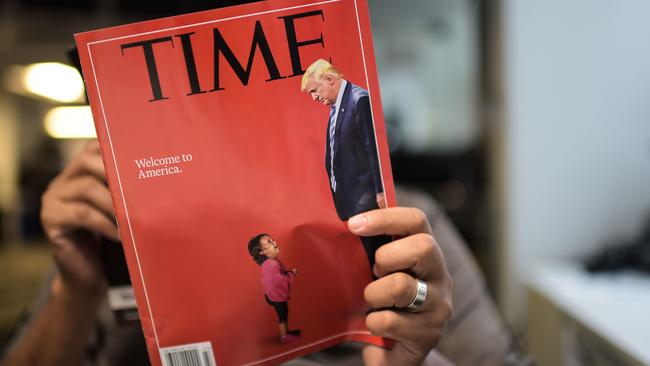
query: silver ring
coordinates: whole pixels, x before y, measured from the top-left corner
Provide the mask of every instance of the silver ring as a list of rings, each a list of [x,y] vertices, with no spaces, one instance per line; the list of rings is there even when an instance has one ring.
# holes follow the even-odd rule
[[[416,279],[417,281],[417,291],[415,296],[411,303],[407,307],[408,311],[413,311],[418,308],[425,302],[428,290],[428,286],[424,281],[420,279]]]

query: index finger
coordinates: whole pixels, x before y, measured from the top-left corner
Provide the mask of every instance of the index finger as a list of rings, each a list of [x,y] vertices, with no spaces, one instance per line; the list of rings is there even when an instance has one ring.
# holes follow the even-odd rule
[[[424,213],[420,210],[416,208],[398,207],[390,207],[392,208],[379,209],[368,211],[357,215],[349,219],[348,224],[349,230],[356,235],[363,236],[390,235],[407,236],[420,233],[432,234],[432,230]]]
[[[406,271],[410,272],[421,279],[430,280],[438,280],[445,277],[447,272],[443,253],[434,238],[428,234],[417,234],[388,243],[380,247],[376,252],[376,262],[373,271],[377,277],[381,278],[395,272]]]
[[[62,176],[69,177],[73,177],[88,174],[93,175],[102,181],[106,181],[105,172],[98,143],[95,141],[91,141],[84,146],[83,148],[63,171]]]

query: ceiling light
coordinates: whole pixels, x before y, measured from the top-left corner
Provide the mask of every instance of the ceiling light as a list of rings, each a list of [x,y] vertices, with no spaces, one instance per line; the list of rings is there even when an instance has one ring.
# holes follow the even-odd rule
[[[84,101],[84,86],[83,81],[79,73],[75,68],[61,63],[53,62],[46,62],[32,64],[25,66],[19,66],[15,65],[8,68],[6,74],[6,82],[8,89],[16,93],[26,95],[34,95],[63,103],[78,103]]]
[[[91,110],[89,106],[65,106],[53,108],[48,111],[45,117],[44,126],[46,131],[51,137],[60,139],[67,138],[92,138],[96,137]]]

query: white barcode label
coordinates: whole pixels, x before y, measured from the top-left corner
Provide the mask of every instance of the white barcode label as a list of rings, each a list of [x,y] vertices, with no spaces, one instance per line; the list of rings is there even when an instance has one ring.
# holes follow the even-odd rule
[[[163,365],[166,366],[217,366],[214,357],[210,341],[169,347],[160,348],[160,353]]]

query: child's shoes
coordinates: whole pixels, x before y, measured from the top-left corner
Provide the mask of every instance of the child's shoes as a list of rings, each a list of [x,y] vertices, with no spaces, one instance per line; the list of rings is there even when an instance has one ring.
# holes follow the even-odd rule
[[[301,337],[299,335],[287,334],[283,336],[281,336],[280,341],[281,344],[286,344],[297,340]]]

